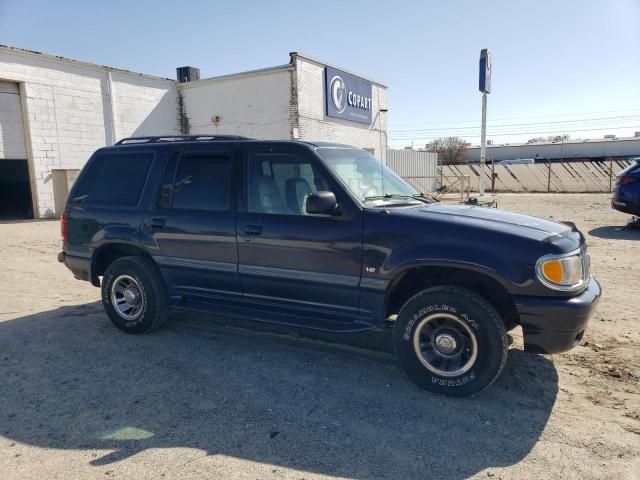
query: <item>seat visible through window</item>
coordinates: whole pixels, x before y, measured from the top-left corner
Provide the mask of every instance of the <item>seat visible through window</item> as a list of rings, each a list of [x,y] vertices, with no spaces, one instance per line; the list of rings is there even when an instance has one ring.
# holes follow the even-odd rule
[[[249,185],[249,207],[252,212],[265,213],[278,213],[283,214],[290,213],[283,201],[274,179],[269,176],[262,175],[250,178]]]
[[[327,189],[327,182],[310,160],[301,155],[289,153],[265,152],[249,153],[248,162],[248,211],[258,213],[269,213],[295,215],[306,215],[306,199],[314,192]]]
[[[305,207],[306,199],[312,192],[311,186],[309,184],[305,179],[298,177],[290,178],[285,181],[285,192],[287,205],[291,212],[298,214],[306,214]]]

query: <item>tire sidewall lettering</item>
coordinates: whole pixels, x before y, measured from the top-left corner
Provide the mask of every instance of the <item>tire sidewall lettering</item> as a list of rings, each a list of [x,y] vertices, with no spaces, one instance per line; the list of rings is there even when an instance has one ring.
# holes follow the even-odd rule
[[[465,288],[452,285],[444,285],[426,288],[415,295],[403,305],[396,320],[393,336],[396,355],[406,374],[421,387],[431,392],[454,396],[465,396],[479,392],[495,381],[505,365],[507,352],[504,326],[499,314],[487,300],[478,294]],[[467,333],[473,335],[477,342],[477,356],[467,371],[462,370],[457,376],[447,376],[446,372],[431,371],[420,356],[422,349],[415,346],[416,334],[427,316],[435,317],[440,315],[455,316],[458,321],[465,324]]]
[[[450,379],[443,377],[431,376],[431,382],[440,386],[445,387],[461,387],[468,384],[473,381],[478,377],[473,370],[467,374],[462,377],[454,379]]]

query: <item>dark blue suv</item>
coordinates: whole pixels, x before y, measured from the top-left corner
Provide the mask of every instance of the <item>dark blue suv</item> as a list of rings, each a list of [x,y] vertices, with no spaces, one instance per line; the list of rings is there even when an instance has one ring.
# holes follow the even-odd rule
[[[637,216],[640,216],[640,158],[635,158],[630,165],[617,174],[616,183],[612,200],[612,207],[622,212]]]
[[[452,395],[470,395],[493,383],[504,367],[508,348],[507,330],[522,325],[526,350],[539,353],[564,352],[579,343],[601,291],[591,274],[584,236],[574,227],[490,208],[440,204],[415,190],[367,152],[350,146],[319,142],[260,141],[231,137],[149,137],[125,140],[95,152],[74,184],[62,219],[63,249],[59,256],[76,277],[101,287],[103,304],[112,322],[128,333],[146,333],[162,325],[171,309],[195,310],[272,323],[335,332],[362,332],[393,324],[393,341],[398,360],[409,376],[427,390]]]

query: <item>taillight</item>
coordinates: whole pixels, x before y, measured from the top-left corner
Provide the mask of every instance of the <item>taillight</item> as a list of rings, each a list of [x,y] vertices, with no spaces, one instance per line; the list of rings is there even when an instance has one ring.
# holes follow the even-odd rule
[[[625,185],[631,184],[636,182],[639,179],[636,177],[622,177],[619,182],[620,184]]]
[[[67,244],[67,225],[68,221],[66,213],[61,215],[61,235],[63,244]]]

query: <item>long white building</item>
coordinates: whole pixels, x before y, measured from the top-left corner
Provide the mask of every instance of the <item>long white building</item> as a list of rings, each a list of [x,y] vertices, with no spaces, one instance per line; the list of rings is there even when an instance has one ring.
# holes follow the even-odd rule
[[[487,145],[486,161],[498,161],[521,159],[533,159],[537,161],[599,160],[618,159],[627,159],[640,156],[640,131],[635,137],[588,139],[581,139],[561,141],[497,145]],[[470,147],[468,150],[469,162],[480,162],[480,147]]]
[[[261,139],[327,140],[345,143],[369,150],[384,161],[387,135],[387,89],[385,85],[298,53],[291,53],[288,63],[275,67],[205,79],[173,80],[7,46],[0,46],[0,217],[52,217],[60,214],[72,181],[94,150],[129,136],[198,134],[232,134]]]

